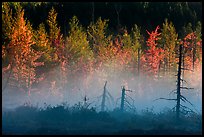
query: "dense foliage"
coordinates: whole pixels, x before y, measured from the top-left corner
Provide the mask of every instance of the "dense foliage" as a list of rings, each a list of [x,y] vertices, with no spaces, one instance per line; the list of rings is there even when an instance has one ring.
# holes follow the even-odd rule
[[[63,27],[68,26],[68,33],[62,33],[62,29],[58,22],[60,22],[62,17],[54,7],[65,6],[70,5],[63,3],[34,3],[2,2],[2,44],[3,90],[7,87],[16,87],[22,90],[30,92],[34,85],[38,85],[39,81],[47,82],[51,87],[54,86],[62,90],[67,88],[66,85],[73,86],[75,81],[83,77],[85,80],[83,84],[87,85],[88,82],[87,75],[91,80],[93,72],[106,72],[106,74],[114,74],[118,72],[131,72],[131,77],[139,76],[140,73],[157,78],[169,76],[176,72],[176,68],[178,48],[178,44],[184,44],[184,57],[183,66],[191,70],[199,69],[202,59],[202,42],[201,23],[199,20],[193,27],[190,22],[182,28],[182,35],[179,37],[173,23],[166,18],[161,28],[159,25],[152,29],[148,29],[143,33],[142,28],[136,24],[130,29],[121,26],[123,25],[118,22],[117,31],[113,31],[108,25],[112,20],[103,19],[100,16],[97,20],[93,19],[87,27],[81,25],[77,16],[73,16],[68,22],[64,22]],[[51,4],[52,6],[47,14],[46,20],[39,23],[38,27],[34,27],[36,24],[32,17],[27,17],[31,13],[31,9],[35,11],[42,6],[48,8]],[[149,3],[134,3],[140,9],[142,4],[145,12],[155,4]],[[119,2],[115,8],[118,14],[122,12],[119,7],[125,7],[129,4],[120,5]],[[169,6],[174,4],[179,5],[192,6],[192,3],[165,3]],[[159,6],[166,5],[163,3],[159,3]],[[107,5],[116,3],[105,3]],[[192,21],[197,21],[197,18]],[[98,3],[95,4],[96,8]]]

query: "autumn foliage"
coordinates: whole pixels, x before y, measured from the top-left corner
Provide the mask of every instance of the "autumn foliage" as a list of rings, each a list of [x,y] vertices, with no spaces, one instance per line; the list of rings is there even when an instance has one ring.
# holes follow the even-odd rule
[[[2,36],[3,40],[2,49],[2,56],[3,62],[2,67],[3,77],[2,75],[3,86],[19,88],[29,93],[32,91],[33,86],[43,82],[48,83],[48,87],[58,87],[59,89],[66,90],[67,86],[76,87],[74,82],[78,82],[79,79],[84,79],[83,84],[87,85],[89,80],[94,78],[94,72],[107,74],[106,76],[115,74],[117,77],[117,72],[121,73],[130,72],[132,78],[139,77],[140,73],[159,78],[167,74],[160,72],[166,72],[168,66],[168,71],[175,72],[176,64],[176,53],[178,48],[177,39],[178,36],[172,23],[168,23],[166,20],[161,31],[158,25],[154,31],[147,31],[148,36],[146,39],[140,31],[140,27],[135,24],[131,30],[127,30],[126,27],[122,27],[120,32],[111,32],[108,27],[109,20],[100,18],[98,18],[96,22],[91,22],[89,26],[85,27],[81,25],[77,17],[73,16],[66,24],[69,25],[68,35],[63,35],[57,21],[57,11],[53,8],[51,8],[46,21],[39,24],[38,28],[34,28],[30,22],[25,18],[24,11],[19,5],[14,13],[7,3],[3,3],[2,22]],[[199,27],[198,26],[195,32],[187,34],[183,41],[182,41],[185,48],[184,53],[185,66],[189,69],[194,69],[202,60],[202,41]]]
[[[14,86],[16,86],[19,88],[23,88],[25,91],[30,92],[30,89],[33,83],[37,80],[36,77],[35,69],[36,67],[44,64],[43,62],[38,62],[37,60],[42,54],[42,52],[35,51],[32,47],[35,43],[33,40],[33,35],[31,31],[28,27],[24,18],[24,10],[21,10],[21,8],[19,8],[15,19],[15,23],[13,27],[13,33],[11,33],[10,37],[11,41],[8,45],[9,53],[11,55],[9,59],[9,63],[13,66],[11,67],[12,75],[11,84],[18,84]]]
[[[157,46],[158,45],[157,42],[160,38],[159,37],[161,33],[158,33],[159,27],[158,25],[154,32],[153,30],[151,33],[147,31],[148,35],[149,33],[149,39],[148,37],[147,44],[148,48],[145,52],[145,53],[142,57],[142,61],[144,68],[145,72],[149,73],[147,74],[152,74],[156,76],[159,70],[159,67],[161,63],[163,60],[163,52],[165,51]]]

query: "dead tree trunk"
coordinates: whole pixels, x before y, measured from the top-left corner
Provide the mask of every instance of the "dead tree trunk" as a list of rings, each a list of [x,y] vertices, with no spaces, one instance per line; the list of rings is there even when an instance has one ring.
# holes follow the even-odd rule
[[[31,94],[30,92],[31,88],[31,73],[30,75],[31,71],[31,68],[29,66],[29,71],[28,82],[28,86],[27,90],[29,97]]]
[[[101,110],[102,111],[106,110],[105,109],[105,105],[106,91],[107,91],[106,88],[107,81],[106,80],[104,87],[104,89],[102,97]]]
[[[176,115],[177,119],[179,119],[180,111],[180,100],[181,94],[180,90],[181,84],[181,69],[182,55],[182,45],[180,45],[179,48],[179,58],[178,67],[177,82],[177,100],[176,111]]]
[[[192,57],[193,61],[193,70],[194,72],[195,65],[195,61],[196,49],[196,42],[194,40],[193,47],[193,59]]]
[[[88,106],[87,99],[88,101],[88,99],[86,95],[85,95],[83,100],[84,102],[83,108],[84,107],[86,110]]]
[[[138,48],[138,78],[140,75],[140,54],[141,50],[142,49]]]
[[[185,51],[183,51],[183,54],[181,53],[182,54],[182,57],[181,58],[182,58],[181,60],[183,60],[181,61],[182,62],[183,68],[185,66],[185,62],[184,61],[185,60]],[[182,74],[182,79],[184,79],[184,70]],[[179,54],[179,56],[181,55]],[[182,46],[181,49],[182,49]],[[184,50],[184,49],[183,50]],[[181,51],[182,52],[182,51]],[[183,57],[183,58],[182,57]]]
[[[182,105],[181,106],[181,101],[185,102],[183,103],[187,102],[192,106],[194,105],[185,97],[181,94],[181,89],[190,90],[188,89],[192,89],[194,88],[189,88],[184,86],[183,82],[184,82],[188,83],[182,78],[180,77],[184,75],[181,74],[184,73],[184,70],[188,70],[189,69],[185,69],[184,66],[182,68],[182,64],[184,64],[184,62],[182,62],[184,57],[184,48],[181,43],[179,46],[179,62],[177,63],[178,65],[177,76],[176,74],[177,78],[177,89],[176,89],[172,91],[171,92],[171,93],[175,91],[176,91],[177,97],[172,99],[170,98],[158,98],[160,99],[171,100],[176,101],[176,118],[177,122],[180,122],[180,118],[181,110],[180,108],[182,108],[182,111],[186,111],[187,113],[190,112],[194,112],[193,110],[186,106]],[[182,81],[182,86],[181,84]],[[157,98],[156,100],[158,100]]]
[[[120,108],[122,112],[124,111],[124,107],[125,97],[125,87],[123,85],[122,90],[121,103],[121,108]]]

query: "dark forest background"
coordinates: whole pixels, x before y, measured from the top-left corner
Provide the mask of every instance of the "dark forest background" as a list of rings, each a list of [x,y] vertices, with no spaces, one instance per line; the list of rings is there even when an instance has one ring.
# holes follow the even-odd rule
[[[82,26],[88,26],[91,21],[95,21],[100,17],[103,19],[109,19],[109,27],[110,31],[116,31],[119,24],[122,26],[126,26],[127,30],[130,30],[133,25],[136,24],[141,27],[141,31],[144,35],[146,33],[146,29],[149,30],[153,30],[158,25],[162,25],[165,19],[166,18],[173,23],[179,35],[183,35],[180,33],[184,31],[181,29],[189,23],[191,23],[193,28],[195,28],[197,22],[202,20],[202,2],[24,2],[21,4],[25,10],[25,16],[32,24],[35,29],[41,22],[45,23],[48,15],[49,10],[54,7],[58,14],[57,19],[59,26],[61,26],[61,31],[65,36],[69,29],[68,26],[69,19],[71,19],[74,15],[77,16]],[[117,19],[118,17],[117,10],[119,13],[119,23]],[[12,3],[14,7],[16,3]]]

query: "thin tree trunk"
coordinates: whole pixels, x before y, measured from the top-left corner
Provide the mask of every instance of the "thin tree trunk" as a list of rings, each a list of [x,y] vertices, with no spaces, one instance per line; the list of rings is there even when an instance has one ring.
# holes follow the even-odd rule
[[[120,108],[122,112],[124,111],[124,107],[125,97],[125,87],[123,86],[122,90],[121,103],[121,108]]]
[[[138,48],[138,78],[140,75],[140,48]]]
[[[31,79],[30,80],[31,75],[30,77],[31,69],[30,67],[32,66],[29,66],[29,71],[28,84],[28,94],[30,97],[30,91],[31,87],[30,83]]]
[[[195,64],[195,60],[196,48],[196,43],[194,41],[193,50],[193,72],[194,70]]]
[[[106,91],[107,91],[106,88],[107,81],[106,80],[104,87],[104,89],[102,97],[101,110],[102,111],[106,110],[105,109],[105,105]]]
[[[160,73],[161,65],[161,61],[159,61],[158,72],[158,79],[160,77]]]
[[[182,60],[183,67],[185,67],[185,61],[184,63],[185,55],[184,53],[186,52],[184,50],[182,55],[181,53],[182,57],[181,56]],[[182,77],[184,80],[184,72],[183,70]]]
[[[164,58],[164,72],[163,73],[165,77],[166,75],[166,67],[167,61],[166,63],[166,58]]]
[[[180,113],[180,98],[181,96],[180,89],[181,85],[180,87],[181,83],[180,84],[181,80],[181,69],[182,55],[182,45],[180,45],[179,48],[179,58],[178,67],[177,82],[177,98],[176,113],[176,118],[179,119]]]
[[[170,61],[171,56],[170,51],[169,49],[169,54],[168,67],[168,74],[170,74],[171,62],[170,63],[171,59]]]

